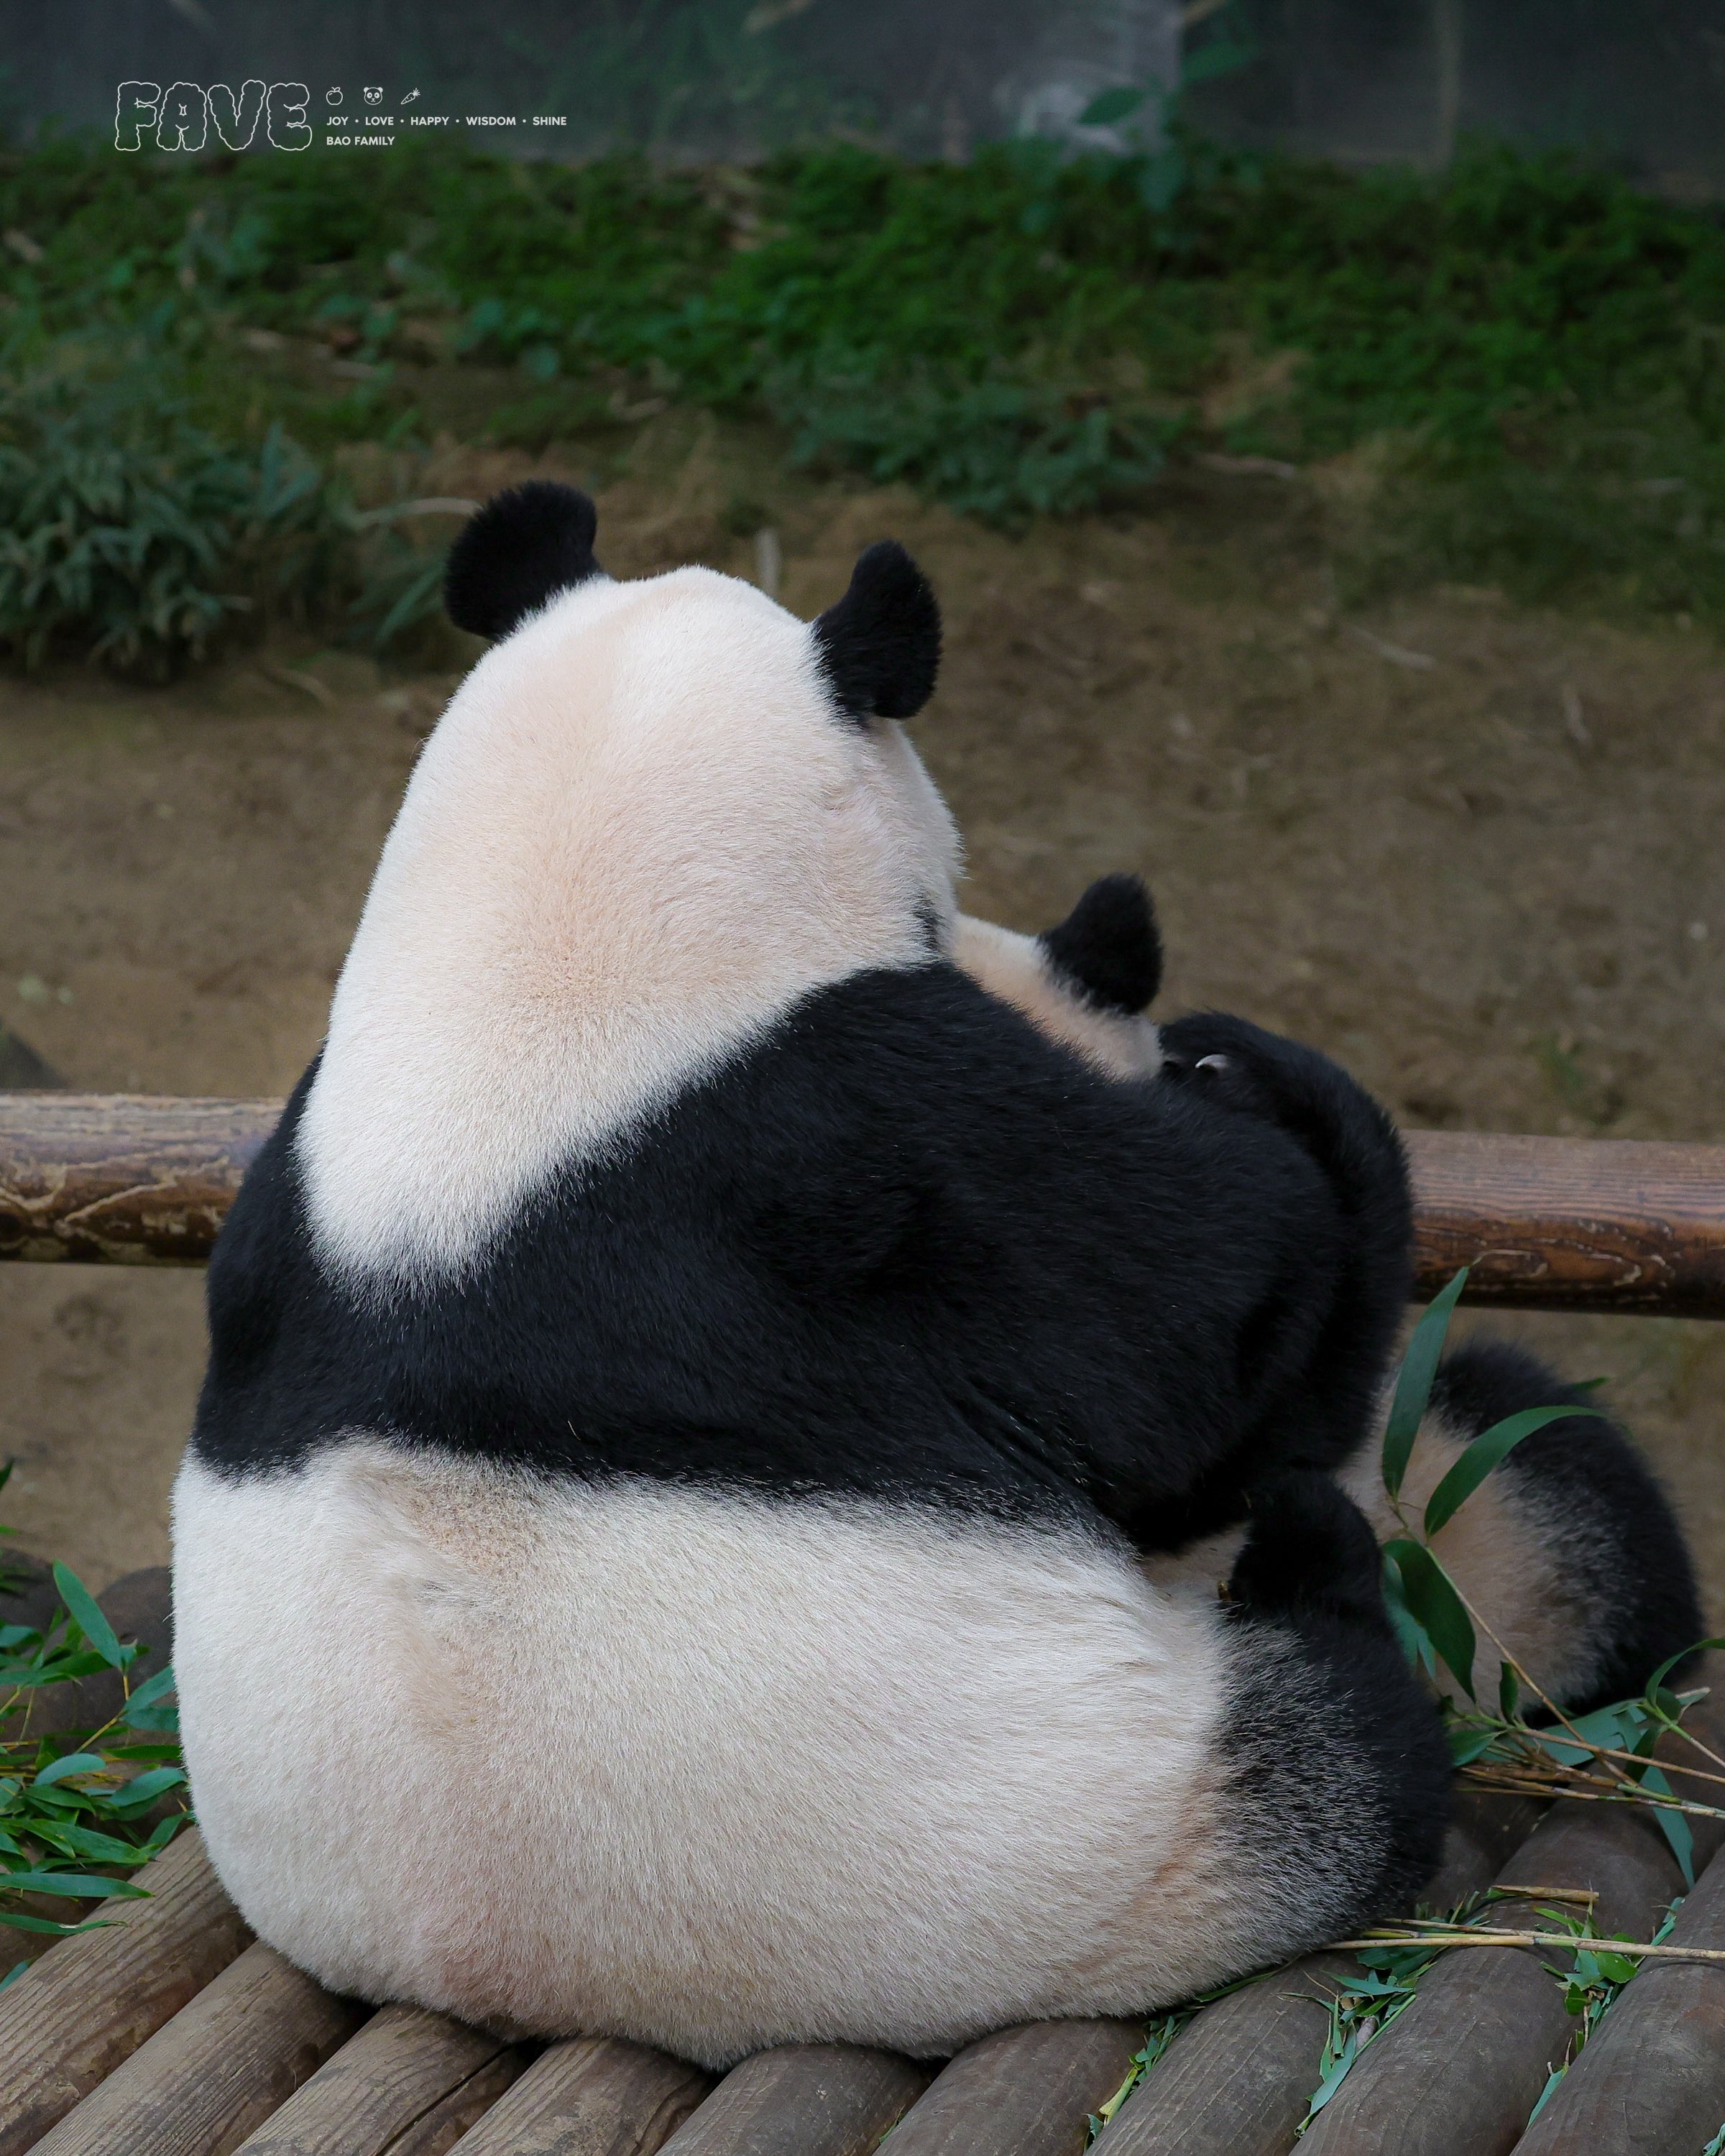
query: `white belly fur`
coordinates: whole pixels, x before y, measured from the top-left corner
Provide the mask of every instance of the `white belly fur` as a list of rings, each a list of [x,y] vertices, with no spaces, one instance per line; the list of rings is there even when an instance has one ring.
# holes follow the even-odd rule
[[[1250,1963],[1213,1744],[1227,1704],[1224,1653],[1214,1599],[1162,1591],[1106,1543],[855,1502],[757,1500],[647,1481],[562,1485],[357,1435],[286,1475],[229,1482],[188,1458],[175,1491],[176,1660],[195,1806],[219,1874],[261,1936],[336,1990],[418,2002],[536,2032],[617,2031],[716,2065],[772,2042],[839,2035],[931,2053],[1024,2018],[1137,2010]]]

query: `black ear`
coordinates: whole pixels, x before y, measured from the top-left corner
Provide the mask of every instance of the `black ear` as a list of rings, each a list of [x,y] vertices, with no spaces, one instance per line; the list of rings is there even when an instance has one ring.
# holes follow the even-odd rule
[[[812,624],[817,654],[841,710],[861,721],[875,716],[896,719],[911,716],[925,705],[933,690],[940,658],[941,626],[937,601],[928,582],[906,550],[896,542],[881,542],[866,549],[858,560],[846,595]]]
[[[1095,881],[1084,892],[1065,921],[1045,932],[1039,939],[1055,969],[1093,1006],[1129,1014],[1139,1013],[1154,998],[1162,982],[1163,952],[1150,896],[1142,879],[1130,874],[1114,874]]]
[[[455,626],[491,639],[504,636],[556,593],[573,588],[599,572],[593,553],[597,511],[585,494],[558,484],[535,480],[498,494],[467,522],[451,548],[444,578],[444,607]]]

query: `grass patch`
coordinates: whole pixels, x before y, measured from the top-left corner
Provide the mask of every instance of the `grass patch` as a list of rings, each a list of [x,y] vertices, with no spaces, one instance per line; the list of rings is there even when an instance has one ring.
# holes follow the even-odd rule
[[[520,386],[487,416],[490,439],[527,447],[634,426],[672,404],[773,425],[788,459],[814,471],[907,482],[960,510],[1005,525],[1137,499],[1183,444],[1312,467],[1352,457],[1371,477],[1335,527],[1339,572],[1353,598],[1438,578],[1496,584],[1517,596],[1725,620],[1725,233],[1717,218],[1660,202],[1574,158],[1473,145],[1445,175],[1343,172],[1290,158],[1221,153],[1189,141],[1171,192],[1145,157],[1060,158],[1046,144],[993,145],[965,164],[911,164],[848,144],[783,154],[752,170],[664,171],[623,157],[575,167],[504,160],[440,142],[402,144],[387,158],[149,157],[60,142],[0,156],[0,303],[14,380],[64,338],[133,338],[172,355],[178,424],[255,460],[274,424],[317,458],[348,439],[415,437],[414,378],[426,366],[507,367]],[[173,437],[185,519],[236,530],[243,481],[182,432]],[[226,588],[187,541],[179,644],[194,656],[225,612]],[[157,632],[121,630],[93,603],[88,641],[110,652]],[[273,336],[295,366],[259,357]]]

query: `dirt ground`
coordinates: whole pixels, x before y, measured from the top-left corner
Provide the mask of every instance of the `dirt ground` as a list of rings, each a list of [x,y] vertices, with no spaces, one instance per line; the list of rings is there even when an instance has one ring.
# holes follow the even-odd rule
[[[1337,609],[1306,490],[1241,473],[1185,474],[1150,512],[999,536],[897,495],[783,482],[709,432],[670,424],[601,495],[600,557],[621,574],[697,559],[757,577],[776,549],[743,531],[765,516],[783,561],[781,597],[810,614],[838,595],[859,547],[886,532],[905,538],[934,576],[949,625],[942,688],[916,732],[968,834],[970,910],[1031,928],[1058,918],[1091,876],[1122,866],[1142,871],[1157,897],[1170,960],[1163,1011],[1214,1003],[1309,1038],[1350,1063],[1409,1125],[1724,1139],[1725,952],[1725,656],[1699,633],[1642,633],[1513,609],[1491,592],[1455,589],[1363,615]],[[368,875],[418,746],[466,659],[452,633],[434,665],[403,669],[284,639],[162,690],[126,689],[84,670],[0,686],[0,1013],[76,1086],[176,1093],[282,1093],[311,1054]],[[167,1554],[167,1489],[188,1423],[203,1358],[200,1275],[15,1265],[0,1268],[0,1451],[18,1462],[1,1506],[29,1549],[66,1558],[95,1583]],[[1599,1376],[1678,1496],[1725,1617],[1725,1326],[1557,1317],[1493,1322],[1548,1348],[1571,1375]],[[477,495],[530,469],[528,458],[449,452],[435,490]],[[540,468],[583,480],[578,460]]]

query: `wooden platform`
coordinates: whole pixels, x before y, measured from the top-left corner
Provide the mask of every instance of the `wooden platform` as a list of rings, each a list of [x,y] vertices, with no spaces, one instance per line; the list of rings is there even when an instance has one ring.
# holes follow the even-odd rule
[[[790,2046],[756,2055],[721,2077],[629,2042],[588,2036],[545,2046],[519,2045],[408,2006],[373,2008],[329,1995],[249,1935],[213,1876],[195,1830],[187,1830],[141,1876],[151,1899],[107,1905],[110,1927],[56,1943],[0,1995],[0,2156],[870,2156],[891,2129],[888,2156],[1081,2156],[1093,2114],[1118,2091],[1143,2033],[1135,2021],[1051,2022],[999,2031],[947,2061],[922,2062],[841,2045]],[[1412,2005],[1372,2043],[1298,2147],[1313,2156],[1698,2156],[1725,2118],[1725,1964],[1655,1963],[1630,1985],[1530,2129],[1527,2119],[1574,2030],[1544,1951],[1495,1947],[1450,1953],[1424,1977]],[[1288,2156],[1319,2076],[1330,1987],[1353,1958],[1333,1951],[1276,1974],[1200,2011],[1092,2144],[1100,2156]],[[1674,1860],[1645,1812],[1565,1801],[1541,1816],[1522,1799],[1466,1797],[1431,1900],[1443,1905],[1486,1883],[1595,1891],[1600,1929],[1648,1938],[1681,1884]],[[1725,1949],[1725,1856],[1708,1865],[1725,1823],[1696,1820],[1700,1884],[1684,1905],[1671,1943]],[[166,1577],[159,1573],[122,1584],[104,1604],[152,1638],[166,1620]],[[1725,1735],[1725,1712],[1714,1712],[1707,1734]]]

